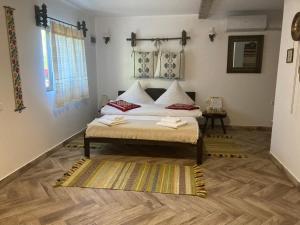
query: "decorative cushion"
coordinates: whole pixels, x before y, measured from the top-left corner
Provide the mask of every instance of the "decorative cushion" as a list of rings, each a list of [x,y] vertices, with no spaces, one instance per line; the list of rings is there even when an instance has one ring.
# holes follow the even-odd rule
[[[153,78],[154,72],[154,53],[152,52],[145,52],[139,51],[135,51],[133,52],[134,56],[134,77],[137,78]]]
[[[132,109],[142,107],[139,105],[131,103],[121,100],[116,100],[118,101],[113,101],[108,103],[107,105],[114,107],[124,112],[125,112]]]
[[[139,81],[136,81],[128,90],[119,96],[118,95],[117,100],[123,100],[128,102],[132,102],[140,104],[150,104],[154,103],[154,101],[144,90],[141,86]]]
[[[207,101],[207,111],[213,113],[219,113],[219,111],[222,115],[223,109],[223,102],[222,97],[210,97]]]
[[[184,75],[184,51],[173,53],[175,52],[159,52],[157,61],[157,65],[154,77],[156,78],[169,79],[183,79]]]
[[[165,108],[167,109],[182,110],[191,110],[198,109],[200,108],[194,105],[186,104],[173,104]]]
[[[194,102],[185,92],[179,84],[178,81],[174,81],[171,85],[167,90],[167,91],[162,94],[155,102],[157,104],[167,105],[178,104],[178,103],[183,104],[193,105],[194,103]]]

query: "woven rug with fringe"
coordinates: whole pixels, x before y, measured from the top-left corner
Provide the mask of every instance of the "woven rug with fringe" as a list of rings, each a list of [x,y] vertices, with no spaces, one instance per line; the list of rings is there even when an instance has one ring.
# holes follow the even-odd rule
[[[152,192],[169,194],[190,195],[202,197],[206,197],[205,185],[202,177],[203,173],[202,169],[198,166],[185,166],[174,164],[157,164],[147,163],[129,162],[89,159],[82,159],[74,164],[74,165],[69,171],[64,174],[62,178],[57,180],[56,186],[69,187],[96,188],[144,192]]]
[[[205,147],[204,150],[207,156],[212,157],[218,157],[223,158],[221,157],[228,158],[247,158],[248,156],[243,150],[242,152],[241,146],[235,142],[232,136],[222,135],[216,136],[218,135],[212,136],[209,135],[205,137],[204,142]]]

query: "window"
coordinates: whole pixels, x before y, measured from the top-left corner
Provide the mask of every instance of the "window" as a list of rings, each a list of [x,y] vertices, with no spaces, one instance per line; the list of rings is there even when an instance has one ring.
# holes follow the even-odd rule
[[[50,29],[42,29],[41,32],[44,67],[44,78],[47,91],[53,90],[55,93],[56,107],[62,107],[70,103],[80,101],[89,98],[88,80],[86,62],[84,39],[82,31],[78,30],[75,28],[52,21],[51,20]]]
[[[50,53],[51,53],[50,42],[50,33],[48,30],[42,29],[41,32],[42,43],[43,59],[44,66],[43,71],[45,82],[45,86],[47,91],[52,91],[53,89],[53,78],[52,65],[52,61]]]
[[[51,21],[51,44],[47,39],[47,31],[46,34],[46,43],[50,43],[51,48],[45,48],[48,52],[48,59],[51,54],[50,60],[48,60],[48,68],[45,65],[45,71],[49,71],[49,82],[51,86],[51,70],[53,67],[53,88],[55,92],[56,107],[62,107],[70,103],[80,101],[89,98],[88,80],[87,73],[84,39],[82,31],[78,30],[75,28]]]

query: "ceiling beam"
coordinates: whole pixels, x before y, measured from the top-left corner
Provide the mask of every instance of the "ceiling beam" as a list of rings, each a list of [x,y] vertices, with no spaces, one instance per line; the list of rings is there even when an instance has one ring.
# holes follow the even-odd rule
[[[214,0],[201,0],[201,2],[199,12],[199,19],[207,19],[209,15],[212,5]]]

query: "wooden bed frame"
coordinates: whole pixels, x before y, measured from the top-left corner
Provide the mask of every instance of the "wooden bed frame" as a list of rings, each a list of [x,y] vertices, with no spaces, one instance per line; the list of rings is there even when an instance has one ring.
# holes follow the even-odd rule
[[[197,118],[197,120],[199,128],[199,135],[198,140],[196,144],[187,143],[173,142],[158,141],[152,140],[130,139],[108,138],[104,138],[100,137],[98,138],[92,137],[88,137],[88,138],[85,136],[86,132],[84,134],[84,153],[85,157],[90,158],[90,143],[105,143],[126,144],[147,145],[156,146],[154,145],[162,146],[166,146],[187,147],[194,147],[196,150],[196,160],[197,164],[201,164],[202,162],[203,150],[203,138],[201,132],[199,118]],[[158,88],[149,88],[145,90],[155,101],[160,96],[166,91],[166,89]],[[195,92],[186,92],[191,98],[195,101]],[[118,95],[119,95],[125,92],[123,91],[118,91]]]

